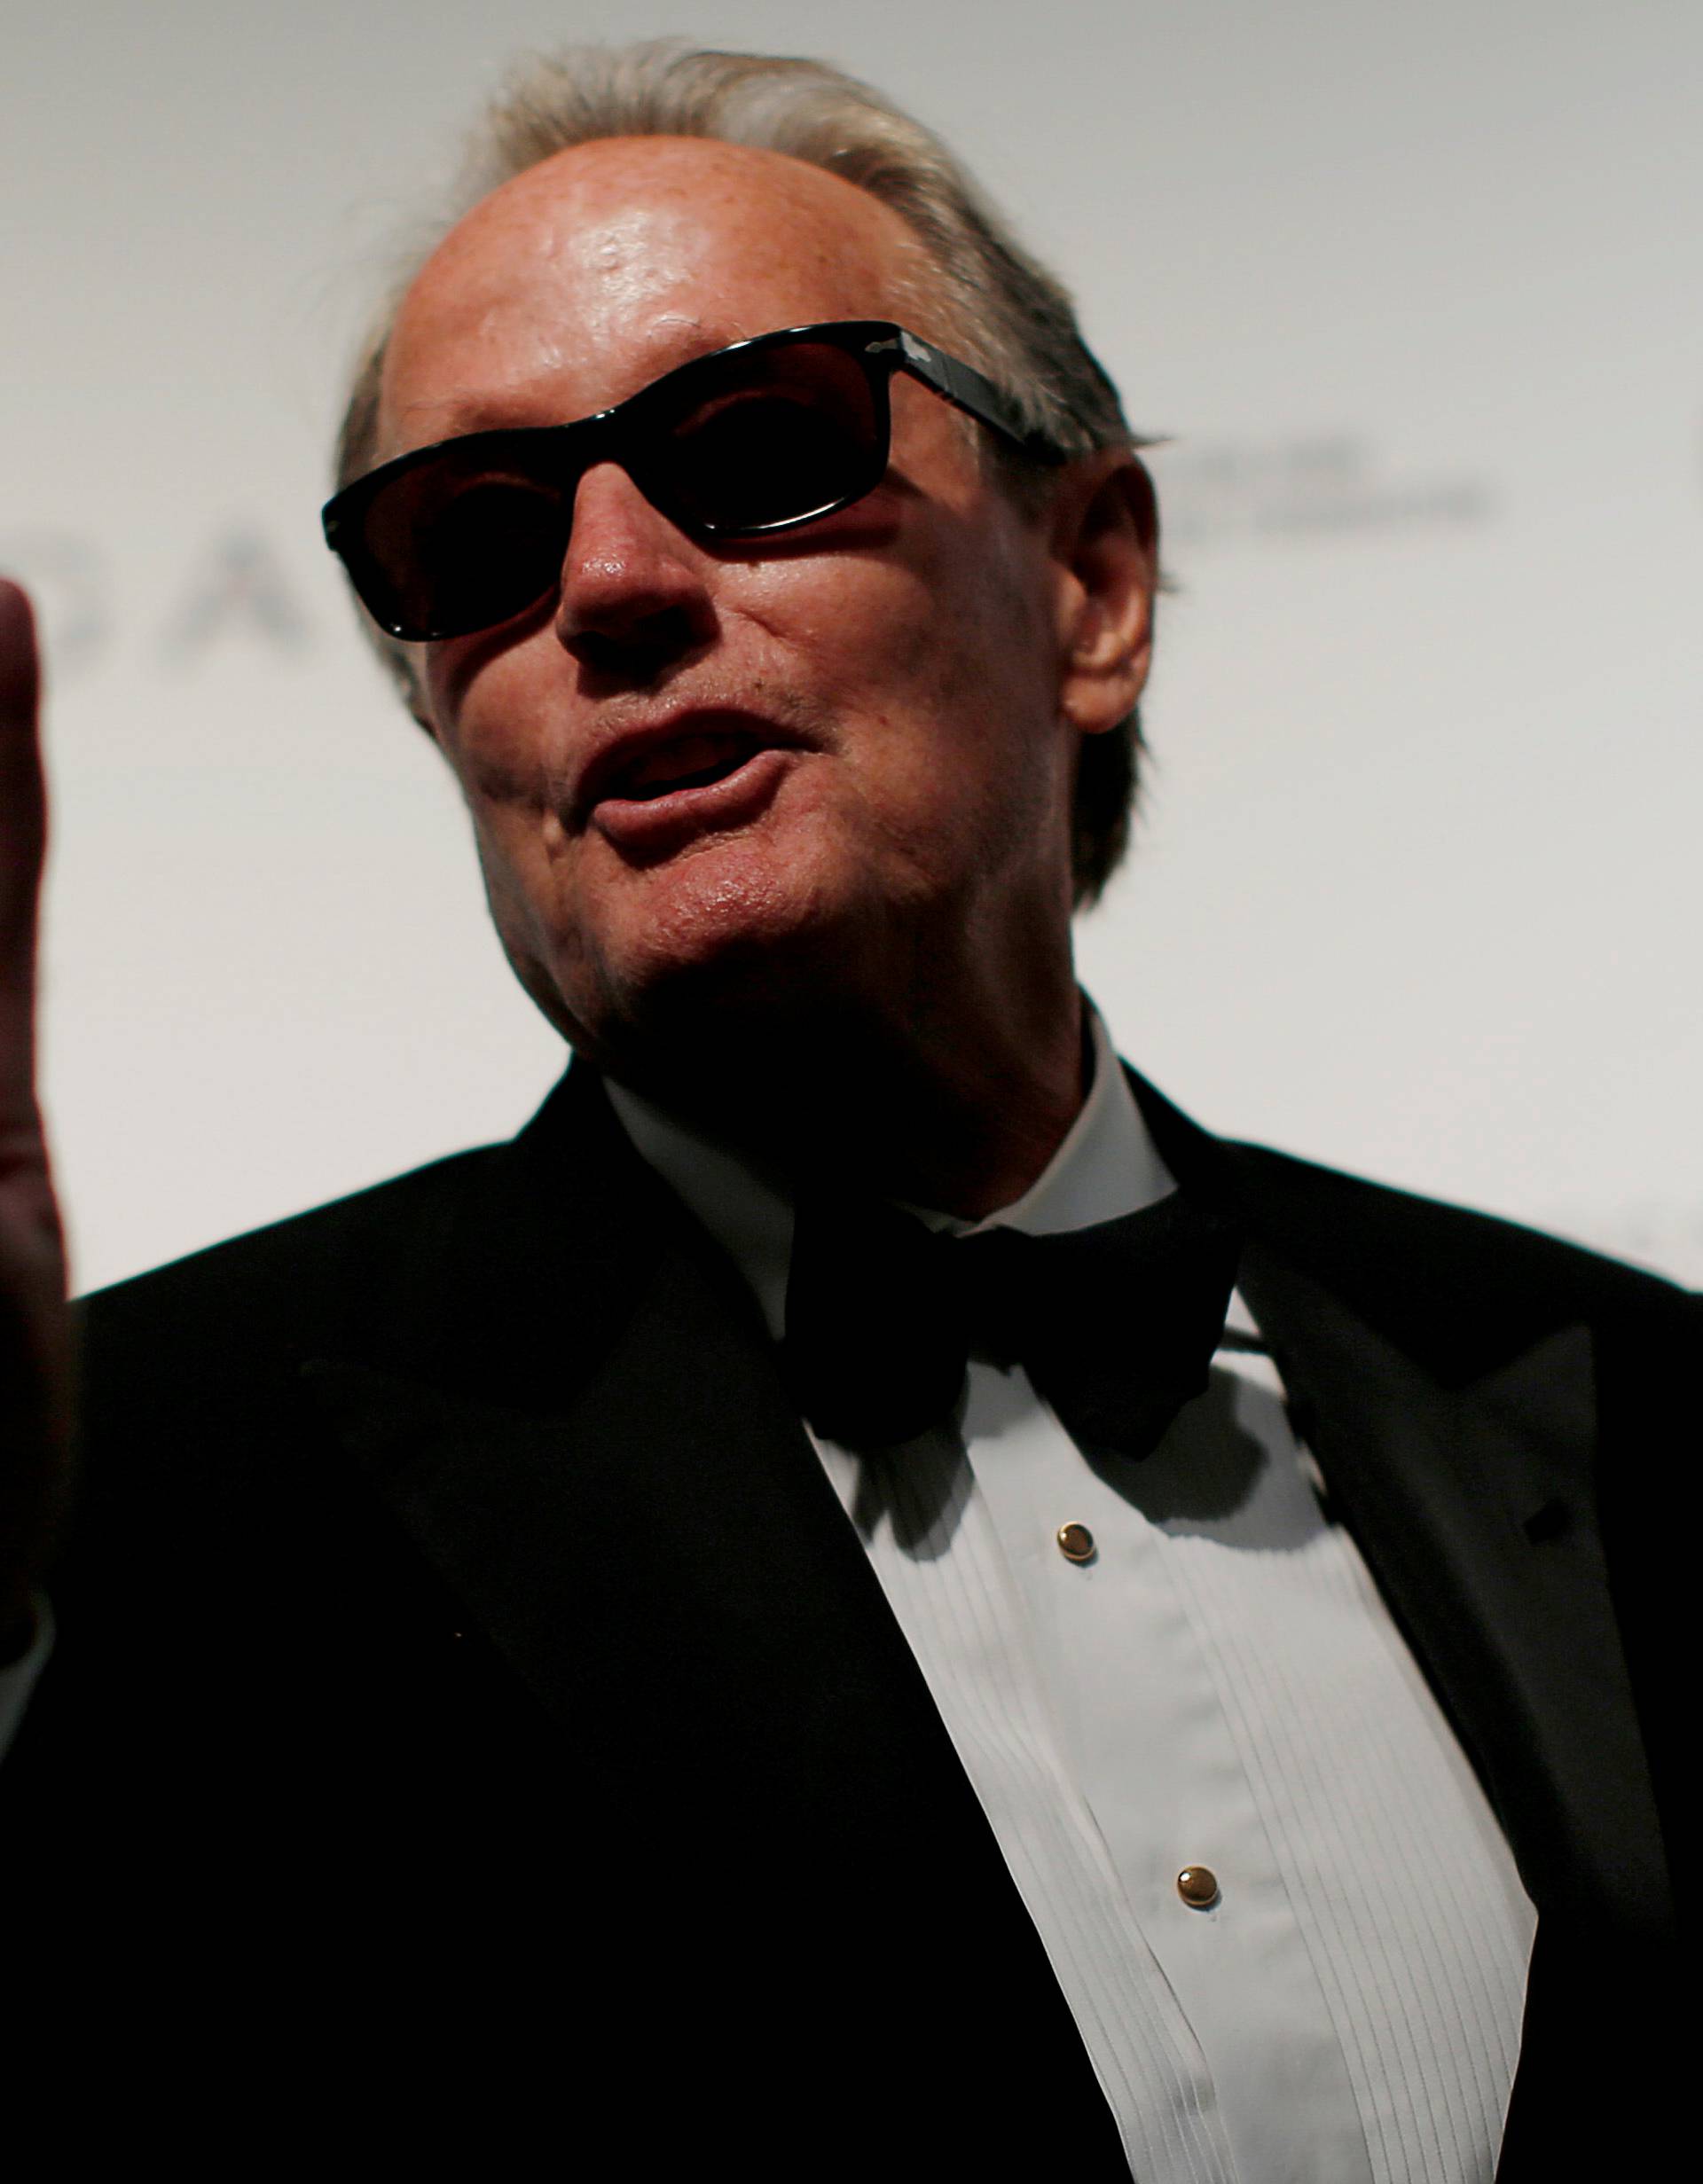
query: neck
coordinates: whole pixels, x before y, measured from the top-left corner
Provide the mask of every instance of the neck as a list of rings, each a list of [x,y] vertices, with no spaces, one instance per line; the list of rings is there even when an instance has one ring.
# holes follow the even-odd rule
[[[791,1013],[782,1028],[769,1022],[734,1039],[708,1028],[680,1053],[592,1055],[610,1075],[690,1125],[747,1155],[759,1167],[791,1178],[822,1173],[837,1187],[862,1188],[975,1221],[1020,1198],[1045,1170],[1080,1110],[1087,1088],[1088,1065],[1080,994],[1069,980],[1040,1005],[967,1014],[961,1006],[939,1020],[911,1014],[904,1022],[853,1021],[842,1005],[809,1022]]]

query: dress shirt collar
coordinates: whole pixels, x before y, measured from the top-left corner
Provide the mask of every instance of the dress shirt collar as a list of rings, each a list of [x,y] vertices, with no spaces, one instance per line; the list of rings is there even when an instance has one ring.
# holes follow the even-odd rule
[[[1005,1225],[1032,1233],[1055,1233],[1111,1219],[1155,1203],[1176,1186],[1153,1142],[1098,1012],[1085,999],[1094,1067],[1090,1088],[1081,1110],[1042,1174],[1017,1200],[974,1225],[925,1208],[909,1208],[932,1226],[963,1232]],[[781,1337],[792,1228],[791,1206],[777,1179],[624,1087],[609,1084],[610,1101],[636,1148],[734,1259],[756,1294],[773,1336]]]

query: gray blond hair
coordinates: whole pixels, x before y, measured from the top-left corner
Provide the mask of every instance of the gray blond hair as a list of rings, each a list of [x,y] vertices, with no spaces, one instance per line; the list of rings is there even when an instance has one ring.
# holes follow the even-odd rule
[[[486,110],[441,223],[389,289],[355,372],[337,444],[336,479],[340,489],[374,466],[385,353],[400,301],[432,247],[470,208],[502,184],[565,149],[601,138],[652,136],[701,137],[784,153],[839,176],[893,208],[921,241],[930,275],[930,300],[962,352],[1008,395],[1026,425],[1070,456],[1145,445],[1130,432],[1116,387],[1083,341],[1069,293],[1019,242],[946,144],[867,84],[826,64],[805,59],[700,50],[677,39],[615,47],[578,46],[523,62]],[[1142,746],[1138,712],[1110,733],[1083,739],[1072,813],[1072,867],[1078,906],[1095,901],[1126,849]],[[1048,474],[1001,444],[995,456],[1005,488],[1020,505],[1037,511],[1047,500]],[[369,623],[368,630],[412,702],[417,696],[412,656]]]

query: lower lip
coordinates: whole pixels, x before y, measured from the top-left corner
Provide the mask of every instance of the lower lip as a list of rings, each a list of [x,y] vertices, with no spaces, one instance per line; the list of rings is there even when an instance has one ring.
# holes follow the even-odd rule
[[[749,824],[765,811],[798,754],[791,748],[767,747],[754,751],[742,764],[713,782],[673,791],[647,799],[603,797],[592,810],[591,824],[618,852],[653,858],[680,847],[704,833],[731,829]]]

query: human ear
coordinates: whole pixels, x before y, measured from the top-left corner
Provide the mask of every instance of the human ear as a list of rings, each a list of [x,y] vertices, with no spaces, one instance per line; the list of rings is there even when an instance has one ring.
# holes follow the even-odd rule
[[[1071,466],[1056,495],[1051,513],[1053,560],[1058,574],[1060,706],[1062,716],[1082,733],[1106,733],[1125,719],[1139,701],[1150,666],[1159,522],[1150,474],[1132,450],[1105,449]]]

